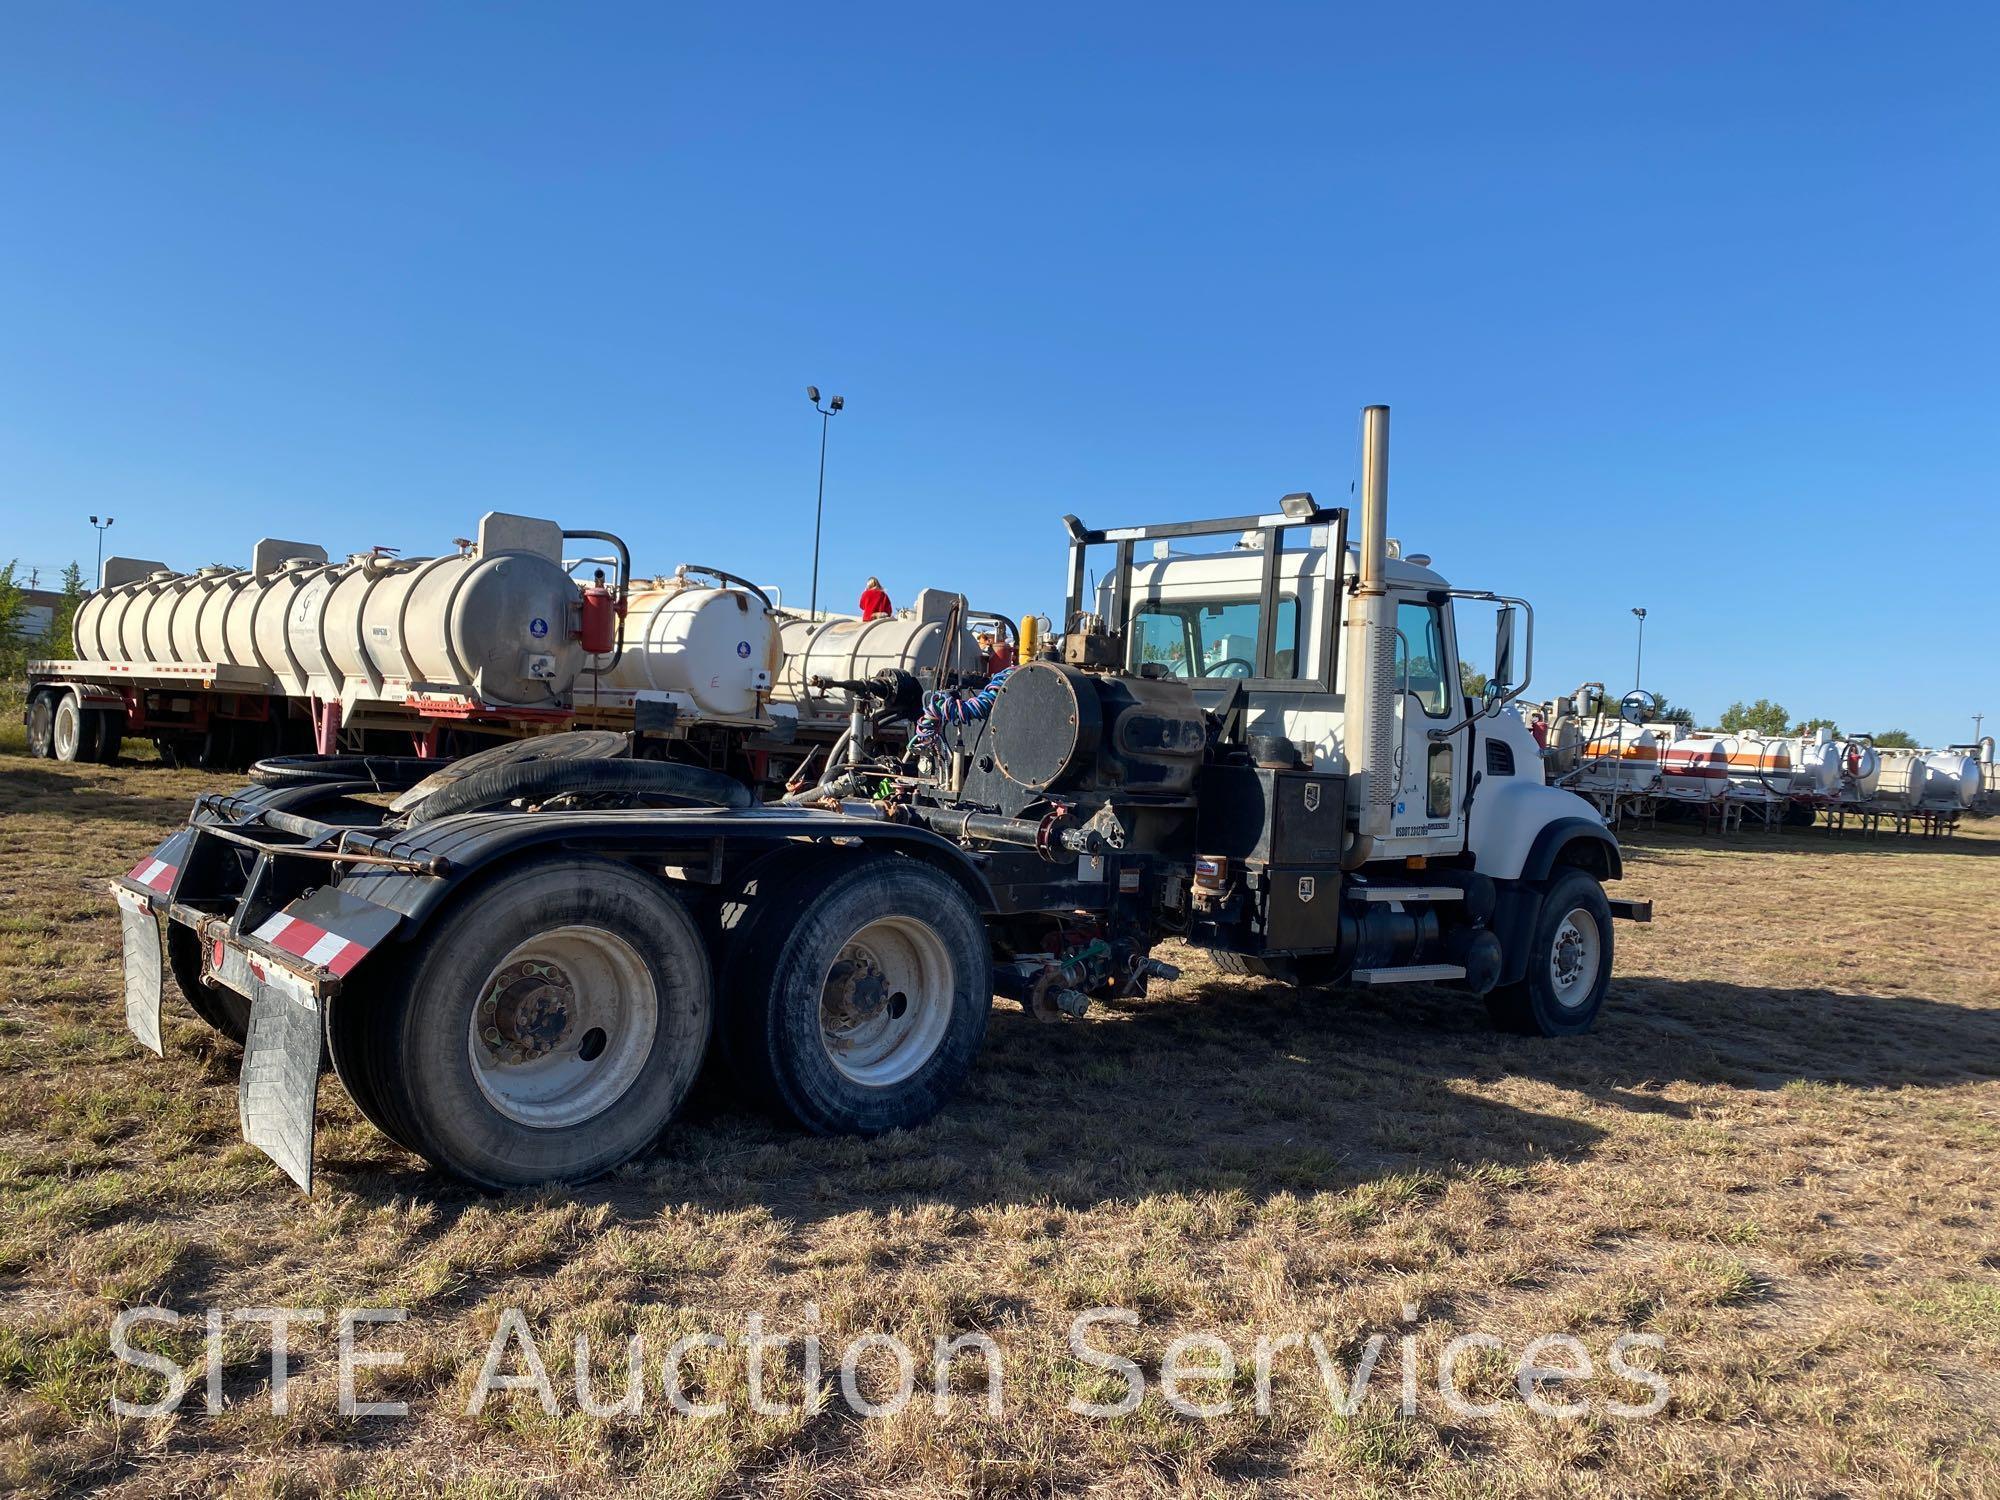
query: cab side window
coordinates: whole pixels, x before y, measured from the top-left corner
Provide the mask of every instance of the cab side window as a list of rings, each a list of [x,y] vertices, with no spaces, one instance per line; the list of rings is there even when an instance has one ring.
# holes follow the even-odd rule
[[[1457,679],[1456,663],[1448,659],[1440,607],[1419,601],[1405,600],[1398,603],[1396,622],[1398,632],[1396,666],[1396,677],[1399,690],[1405,689],[1420,701],[1425,713],[1433,717],[1448,717]]]

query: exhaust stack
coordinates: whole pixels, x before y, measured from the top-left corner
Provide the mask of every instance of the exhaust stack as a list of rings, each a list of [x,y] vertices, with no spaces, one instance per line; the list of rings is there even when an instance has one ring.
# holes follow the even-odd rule
[[[1364,408],[1362,416],[1360,575],[1347,612],[1348,648],[1345,737],[1350,778],[1350,803],[1357,813],[1357,833],[1370,840],[1388,835],[1395,790],[1394,621],[1386,584],[1387,540],[1387,483],[1389,407],[1377,404]]]

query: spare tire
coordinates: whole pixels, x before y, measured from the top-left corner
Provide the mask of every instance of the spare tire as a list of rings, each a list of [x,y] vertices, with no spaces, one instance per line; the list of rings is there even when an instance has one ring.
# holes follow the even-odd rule
[[[436,765],[436,761],[417,757],[349,755],[311,755],[270,757],[253,763],[249,773],[253,781],[266,786],[287,786],[323,783],[365,781],[379,790],[399,790],[413,785]]]
[[[705,768],[667,762],[599,759],[543,761],[495,766],[468,776],[430,794],[410,813],[411,828],[461,813],[500,807],[517,799],[545,800],[561,794],[642,796],[694,805],[746,809],[754,802],[748,788],[728,775]]]
[[[615,759],[628,753],[630,740],[624,733],[606,730],[585,730],[559,733],[507,742],[440,765],[432,761],[432,772],[412,786],[391,804],[392,811],[405,811],[446,786],[483,771],[502,766],[564,760]]]

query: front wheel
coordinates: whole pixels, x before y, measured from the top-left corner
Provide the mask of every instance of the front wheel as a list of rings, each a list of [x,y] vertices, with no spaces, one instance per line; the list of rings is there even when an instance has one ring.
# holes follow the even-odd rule
[[[992,996],[990,948],[978,913],[965,891],[947,874],[905,856],[868,860],[831,879],[792,909],[760,920],[728,1018],[730,1058],[755,1088],[815,1133],[870,1135],[920,1124],[941,1109],[963,1082],[983,1042]],[[786,904],[806,894],[802,881],[773,894]]]
[[[599,1176],[649,1146],[679,1109],[700,1067],[710,1028],[712,992],[707,950],[687,910],[661,882],[628,866],[594,858],[540,861],[481,888],[428,933],[381,993],[340,996],[348,1011],[334,1061],[366,1113],[436,1166],[485,1187],[507,1188]]]
[[[1611,976],[1614,944],[1610,908],[1598,881],[1582,869],[1566,868],[1550,882],[1530,936],[1526,976],[1519,982],[1495,988],[1486,998],[1491,1019],[1499,1029],[1530,1035],[1559,1036],[1589,1031],[1601,1009]]]

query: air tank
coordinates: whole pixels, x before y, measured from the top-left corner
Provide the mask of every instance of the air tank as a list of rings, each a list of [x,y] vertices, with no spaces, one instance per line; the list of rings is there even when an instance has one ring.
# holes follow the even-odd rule
[[[977,672],[980,660],[977,642],[968,624],[964,596],[930,588],[918,593],[914,608],[868,622],[847,618],[823,619],[787,618],[779,629],[783,659],[772,697],[797,705],[802,718],[845,718],[848,711],[845,693],[819,694],[808,685],[815,676],[835,680],[866,680],[885,668],[908,672],[933,688],[940,671]]]
[[[628,596],[623,653],[612,666],[610,657],[587,657],[584,666],[585,680],[607,689],[685,693],[706,715],[750,717],[756,715],[776,673],[779,652],[777,618],[766,599],[746,588],[722,587],[680,573],[636,584]]]

